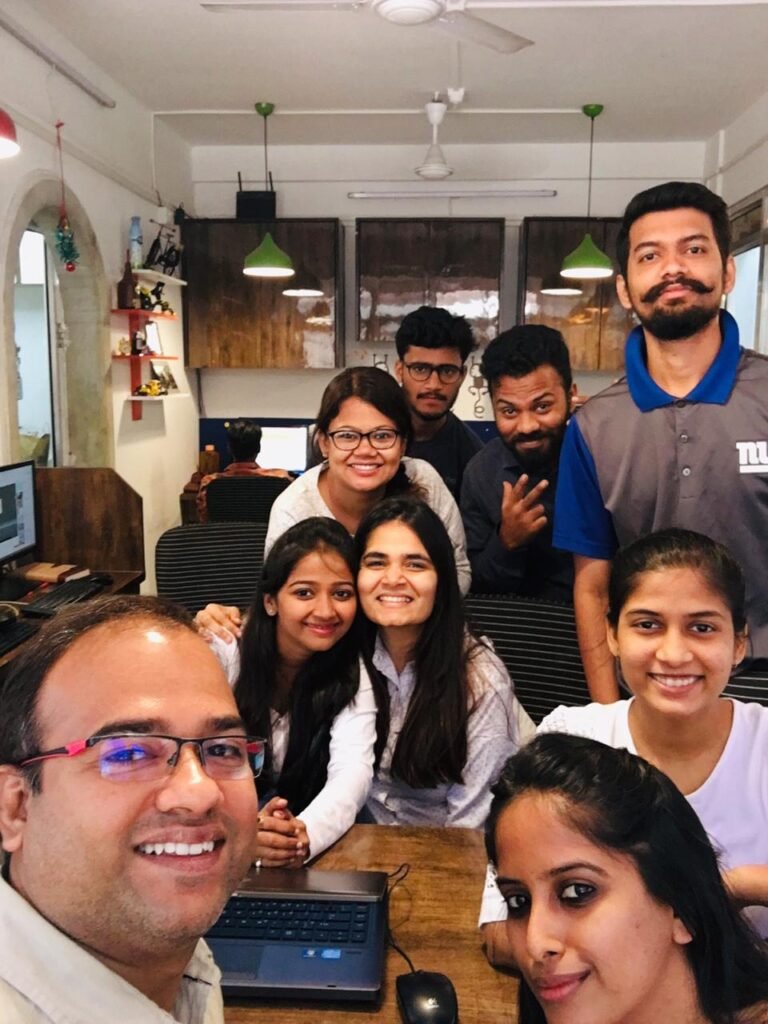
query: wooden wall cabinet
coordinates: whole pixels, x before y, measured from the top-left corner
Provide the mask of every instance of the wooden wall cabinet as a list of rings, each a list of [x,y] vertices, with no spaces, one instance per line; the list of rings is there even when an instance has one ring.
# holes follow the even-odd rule
[[[438,306],[468,317],[477,341],[482,347],[498,333],[500,283],[503,263],[504,219],[475,218],[403,219],[357,219],[357,261],[358,337],[360,344],[370,346],[393,341],[403,316],[422,305]]]
[[[184,278],[189,282],[184,294],[184,327],[187,364],[191,367],[262,368],[331,368],[340,365],[339,329],[341,228],[337,219],[281,219],[268,223],[227,219],[192,219],[185,221],[182,229]],[[319,298],[292,298],[281,295],[286,280],[259,279],[243,275],[244,257],[258,245],[268,229],[278,245],[289,254],[296,268],[303,265],[323,283],[324,295]]]
[[[573,370],[614,372],[623,369],[625,338],[635,324],[633,314],[623,309],[616,294],[615,277],[619,267],[615,260],[616,240],[620,223],[620,218],[595,218],[591,220],[589,230],[595,242],[614,262],[614,276],[606,280],[576,282],[583,292],[578,296],[552,296],[541,293],[542,283],[548,278],[559,278],[563,258],[579,244],[585,233],[585,218],[524,218],[521,245],[518,322],[545,324],[560,331],[568,343]]]

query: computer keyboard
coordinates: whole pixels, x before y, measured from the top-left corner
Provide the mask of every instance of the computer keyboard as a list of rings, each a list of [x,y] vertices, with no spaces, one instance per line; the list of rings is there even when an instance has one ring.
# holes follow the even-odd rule
[[[315,944],[363,944],[368,936],[370,904],[352,901],[346,902],[309,899],[268,899],[233,896],[228,902],[220,918],[209,932],[211,936],[219,938],[239,936],[275,941],[308,942]]]
[[[86,577],[65,582],[27,602],[31,608],[47,611],[55,611],[62,607],[94,596],[104,589],[105,583],[103,578]]]
[[[17,620],[0,625],[0,656],[3,656],[36,633],[39,628],[40,621],[33,622],[22,619]]]

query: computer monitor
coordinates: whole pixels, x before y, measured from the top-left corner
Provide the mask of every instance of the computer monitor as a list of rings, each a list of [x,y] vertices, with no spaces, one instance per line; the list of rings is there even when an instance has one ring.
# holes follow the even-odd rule
[[[259,465],[263,468],[280,468],[295,472],[302,472],[306,469],[307,461],[308,428],[304,426],[281,427],[277,426],[265,426],[262,431],[261,446],[257,460]]]
[[[36,541],[34,476],[34,463],[29,461],[0,467],[0,566],[15,559],[34,548]]]

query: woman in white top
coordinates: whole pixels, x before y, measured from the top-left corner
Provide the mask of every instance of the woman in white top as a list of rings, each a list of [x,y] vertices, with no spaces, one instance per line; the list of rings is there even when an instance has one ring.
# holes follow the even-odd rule
[[[340,522],[351,534],[355,534],[361,521],[382,498],[402,494],[412,494],[421,498],[440,516],[451,537],[462,591],[468,592],[471,575],[462,520],[456,503],[440,476],[428,462],[403,456],[413,433],[410,416],[402,390],[391,375],[376,367],[352,367],[341,372],[326,387],[317,417],[313,444],[324,462],[305,473],[278,496],[272,508],[266,541],[267,551],[281,533],[291,525],[309,516],[330,516]]]
[[[352,825],[368,794],[373,768],[376,708],[369,678],[359,662],[359,647],[353,627],[357,608],[352,541],[342,526],[329,518],[314,517],[297,524],[281,536],[266,559],[256,596],[246,618],[239,646],[211,636],[212,647],[226,669],[248,731],[267,738],[265,769],[259,781],[259,794],[268,797],[262,808],[254,860],[266,866],[297,867],[326,848]]]
[[[471,635],[465,624],[451,540],[438,516],[423,502],[407,497],[381,501],[360,526],[355,539],[359,559],[358,592],[361,609],[368,623],[362,647],[379,703],[377,766],[366,811],[380,824],[425,825],[482,827],[490,805],[490,787],[506,758],[520,746],[521,732],[532,733],[533,725],[517,701],[505,668],[487,644]]]
[[[696,532],[669,528],[647,536],[620,550],[613,561],[609,587],[608,640],[633,699],[578,708],[558,708],[539,725],[539,732],[562,731],[586,737],[639,754],[667,774],[692,804],[719,853],[726,883],[764,938],[768,931],[768,708],[722,697],[729,678],[748,650],[744,579],[740,568],[725,547]],[[496,962],[506,962],[504,927],[505,908],[492,877],[488,880],[480,913],[489,955]]]

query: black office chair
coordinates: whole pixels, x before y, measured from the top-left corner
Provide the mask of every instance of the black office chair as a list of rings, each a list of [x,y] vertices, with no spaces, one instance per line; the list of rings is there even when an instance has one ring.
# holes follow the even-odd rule
[[[246,608],[252,601],[263,564],[267,523],[235,523],[196,523],[175,527],[162,534],[156,545],[155,566],[158,595],[178,602],[194,614],[210,602]]]
[[[276,498],[292,481],[284,478],[251,476],[235,477],[220,476],[216,478],[208,485],[206,494],[208,522],[268,522],[271,509]]]
[[[559,705],[586,705],[590,700],[579,650],[573,608],[567,605],[524,598],[513,595],[491,595],[469,594],[464,602],[470,621],[476,631],[492,640],[496,651],[510,673],[518,698],[536,723]]]
[[[724,692],[724,696],[749,702],[756,702],[768,707],[768,672],[762,670],[746,671],[736,674],[729,683]]]

